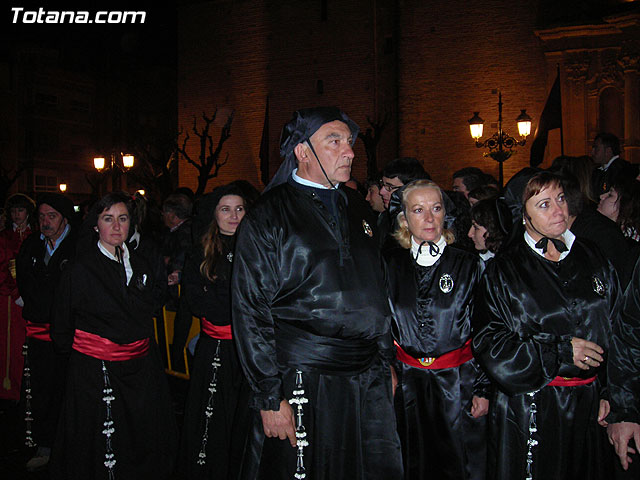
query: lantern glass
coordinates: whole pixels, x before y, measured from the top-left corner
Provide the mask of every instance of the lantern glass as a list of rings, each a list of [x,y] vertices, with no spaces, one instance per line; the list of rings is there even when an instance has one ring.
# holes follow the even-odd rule
[[[105,166],[105,158],[103,157],[96,157],[93,159],[94,163],[94,167],[99,171],[103,170]]]

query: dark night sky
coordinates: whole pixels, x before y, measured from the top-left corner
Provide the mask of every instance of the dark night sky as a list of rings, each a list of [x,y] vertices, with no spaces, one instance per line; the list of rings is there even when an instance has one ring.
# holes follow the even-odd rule
[[[2,55],[10,55],[16,49],[16,44],[26,42],[59,48],[61,52],[61,60],[66,68],[82,70],[104,67],[104,58],[109,57],[111,65],[160,65],[175,66],[177,13],[175,2],[151,2],[143,0],[133,0],[122,4],[115,2],[102,3],[78,2],[16,2],[3,7],[3,21],[0,36]],[[83,24],[79,25],[67,24],[37,24],[13,23],[14,14],[11,10],[12,6],[24,7],[25,11],[30,10],[37,11],[40,6],[46,11],[89,11],[91,16],[99,10],[111,11],[124,10],[147,11],[145,24]]]

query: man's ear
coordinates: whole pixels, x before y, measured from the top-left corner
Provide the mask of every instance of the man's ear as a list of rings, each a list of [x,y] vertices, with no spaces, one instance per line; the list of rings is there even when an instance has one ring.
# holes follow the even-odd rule
[[[294,152],[299,163],[308,163],[309,161],[308,148],[302,143],[298,143],[294,148]]]

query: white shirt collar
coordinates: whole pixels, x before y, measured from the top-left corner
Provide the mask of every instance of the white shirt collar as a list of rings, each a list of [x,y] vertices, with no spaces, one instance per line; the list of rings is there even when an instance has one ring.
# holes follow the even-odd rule
[[[561,236],[564,242],[567,247],[567,251],[560,253],[559,261],[564,259],[570,253],[571,249],[576,237],[571,231],[567,229]],[[544,254],[541,249],[535,247],[536,241],[525,230],[524,235],[525,242],[529,245],[529,247],[541,256],[544,257]]]
[[[129,251],[124,241],[122,245],[123,253],[123,259],[126,275],[127,285],[131,278],[133,273],[130,261],[130,256]],[[97,243],[100,252],[108,258],[119,263],[119,259],[115,255],[111,254],[99,239]]]
[[[418,264],[426,267],[431,266],[438,261],[447,245],[445,238],[442,235],[436,244],[439,249],[438,255],[433,256],[431,255],[428,243],[425,243],[420,250],[420,242],[417,242],[413,236],[411,238],[411,254]]]
[[[292,175],[293,180],[298,183],[303,185],[321,189],[328,189],[330,188],[323,185],[303,178],[298,176],[297,173],[298,169],[297,168],[293,170]],[[334,188],[338,188],[339,183],[338,185],[337,183]]]
[[[600,168],[604,171],[606,171],[615,160],[619,158],[619,155],[615,155],[604,165]]]
[[[482,253],[479,254],[480,258],[485,262],[495,257],[495,253],[492,252],[488,250],[486,252]]]

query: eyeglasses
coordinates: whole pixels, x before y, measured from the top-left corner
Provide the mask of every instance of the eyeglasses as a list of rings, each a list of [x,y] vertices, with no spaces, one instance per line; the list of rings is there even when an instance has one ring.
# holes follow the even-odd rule
[[[380,190],[385,189],[391,193],[392,193],[402,187],[402,185],[397,185],[399,186],[388,184],[390,183],[384,183],[381,179],[378,184]]]

